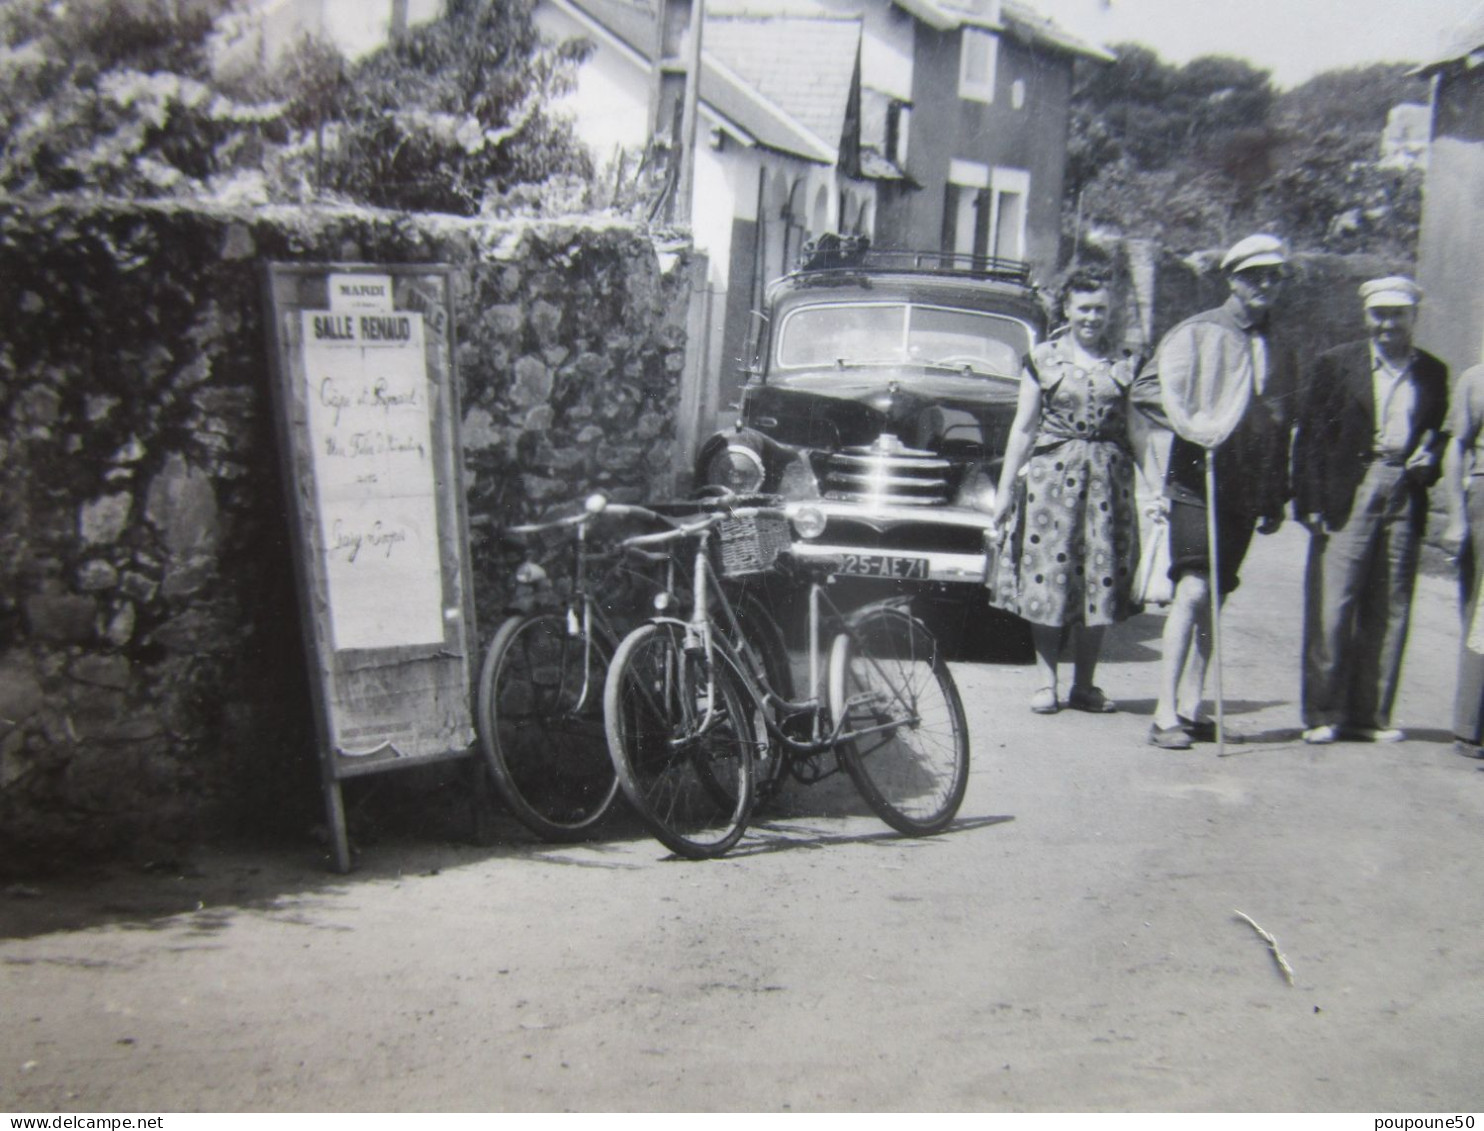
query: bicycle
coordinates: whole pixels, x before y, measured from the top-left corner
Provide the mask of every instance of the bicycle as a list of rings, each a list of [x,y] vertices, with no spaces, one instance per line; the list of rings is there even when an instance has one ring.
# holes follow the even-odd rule
[[[602,716],[602,687],[621,633],[604,605],[626,581],[637,580],[649,590],[658,609],[677,608],[686,589],[682,563],[667,552],[647,551],[630,536],[606,550],[593,550],[588,534],[597,518],[632,519],[673,527],[677,518],[648,507],[611,503],[598,494],[587,497],[580,513],[558,519],[509,527],[505,534],[524,539],[558,531],[572,533],[572,580],[562,608],[511,615],[500,624],[485,652],[476,693],[476,729],[498,794],[515,818],[541,839],[561,843],[588,839],[612,808],[620,787],[608,752]],[[742,605],[742,626],[731,643],[752,655],[779,679],[787,679],[782,641],[768,637],[769,622],[755,603]],[[546,581],[546,570],[528,559],[516,570],[516,582],[535,586]],[[684,512],[694,504],[655,504]]]
[[[621,539],[611,551],[590,549],[589,530],[598,517],[633,518],[670,525],[672,520],[645,507],[609,503],[603,495],[591,495],[579,513],[558,519],[509,527],[505,534],[525,539],[556,531],[572,533],[572,581],[562,609],[508,615],[491,638],[481,667],[476,700],[476,729],[498,793],[513,815],[534,834],[553,843],[585,840],[612,807],[619,788],[608,754],[602,719],[602,688],[620,633],[601,602],[631,570],[629,559],[665,567],[663,582],[644,576],[643,581],[664,593],[675,588],[675,564],[669,555],[646,552]],[[538,586],[548,578],[543,567],[528,559],[516,570],[516,583]],[[606,566],[595,582],[590,576],[598,566]]]
[[[819,577],[807,571],[830,563],[798,564],[808,578],[807,695],[795,700],[775,686],[756,656],[731,646],[738,633],[734,606],[710,559],[713,534],[721,542],[720,573],[734,576],[778,568],[780,544],[788,542],[783,512],[769,507],[740,507],[679,524],[674,530],[638,536],[635,544],[654,547],[694,538],[693,598],[688,618],[657,616],[625,636],[610,664],[604,690],[604,717],[610,755],[623,793],[646,827],[669,849],[692,860],[721,856],[738,842],[751,818],[759,779],[768,784],[788,774],[807,785],[843,768],[873,811],[891,827],[908,836],[931,835],[948,827],[968,787],[969,746],[962,705],[953,679],[931,633],[896,600],[882,602],[845,616],[831,602]],[[837,765],[825,769],[821,758],[832,751]],[[827,654],[821,646],[826,625],[832,632]]]

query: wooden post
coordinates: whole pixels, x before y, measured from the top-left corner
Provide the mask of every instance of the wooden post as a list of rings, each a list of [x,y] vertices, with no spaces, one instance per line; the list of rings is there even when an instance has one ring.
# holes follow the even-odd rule
[[[324,789],[327,811],[328,833],[334,855],[334,867],[339,874],[350,873],[352,864],[341,782],[327,771],[324,782]]]
[[[689,267],[691,274],[686,325],[687,343],[677,411],[675,452],[672,467],[672,490],[678,495],[687,493],[692,486],[691,477],[703,430],[709,434],[708,407],[715,398],[710,393],[709,369],[710,337],[708,332],[710,321],[709,256],[694,252]]]
[[[679,224],[688,225],[692,219],[692,201],[694,190],[694,174],[701,65],[702,33],[704,18],[704,0],[692,0],[692,4],[682,127],[683,132],[680,176],[677,188],[676,219]]]

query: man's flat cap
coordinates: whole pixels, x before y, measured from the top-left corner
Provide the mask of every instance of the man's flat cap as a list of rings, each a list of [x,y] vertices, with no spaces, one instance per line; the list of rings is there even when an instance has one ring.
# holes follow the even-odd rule
[[[1410,278],[1403,276],[1388,276],[1367,281],[1358,288],[1365,308],[1378,307],[1387,307],[1416,306],[1422,298],[1421,288]]]
[[[1221,270],[1233,274],[1247,269],[1266,266],[1281,266],[1287,263],[1286,248],[1282,240],[1268,234],[1253,234],[1239,241],[1227,251],[1221,262]]]

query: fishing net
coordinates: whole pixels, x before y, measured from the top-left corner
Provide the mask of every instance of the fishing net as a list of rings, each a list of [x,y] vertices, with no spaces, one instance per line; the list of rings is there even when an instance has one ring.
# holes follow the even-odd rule
[[[1162,404],[1173,429],[1181,436],[1210,450],[1221,444],[1237,426],[1247,408],[1252,393],[1254,368],[1252,350],[1247,340],[1212,322],[1195,322],[1171,330],[1159,347],[1158,356]]]

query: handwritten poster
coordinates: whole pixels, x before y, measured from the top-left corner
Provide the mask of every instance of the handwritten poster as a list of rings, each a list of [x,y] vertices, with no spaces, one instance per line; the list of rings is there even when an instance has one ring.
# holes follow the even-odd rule
[[[328,821],[338,870],[351,868],[342,781],[441,761],[466,760],[477,751],[472,687],[476,634],[458,420],[460,412],[450,267],[436,264],[267,263],[264,273],[278,439]]]
[[[330,630],[336,651],[439,643],[445,637],[437,500],[422,314],[410,311],[374,312],[363,310],[300,311],[320,543],[328,589]]]

